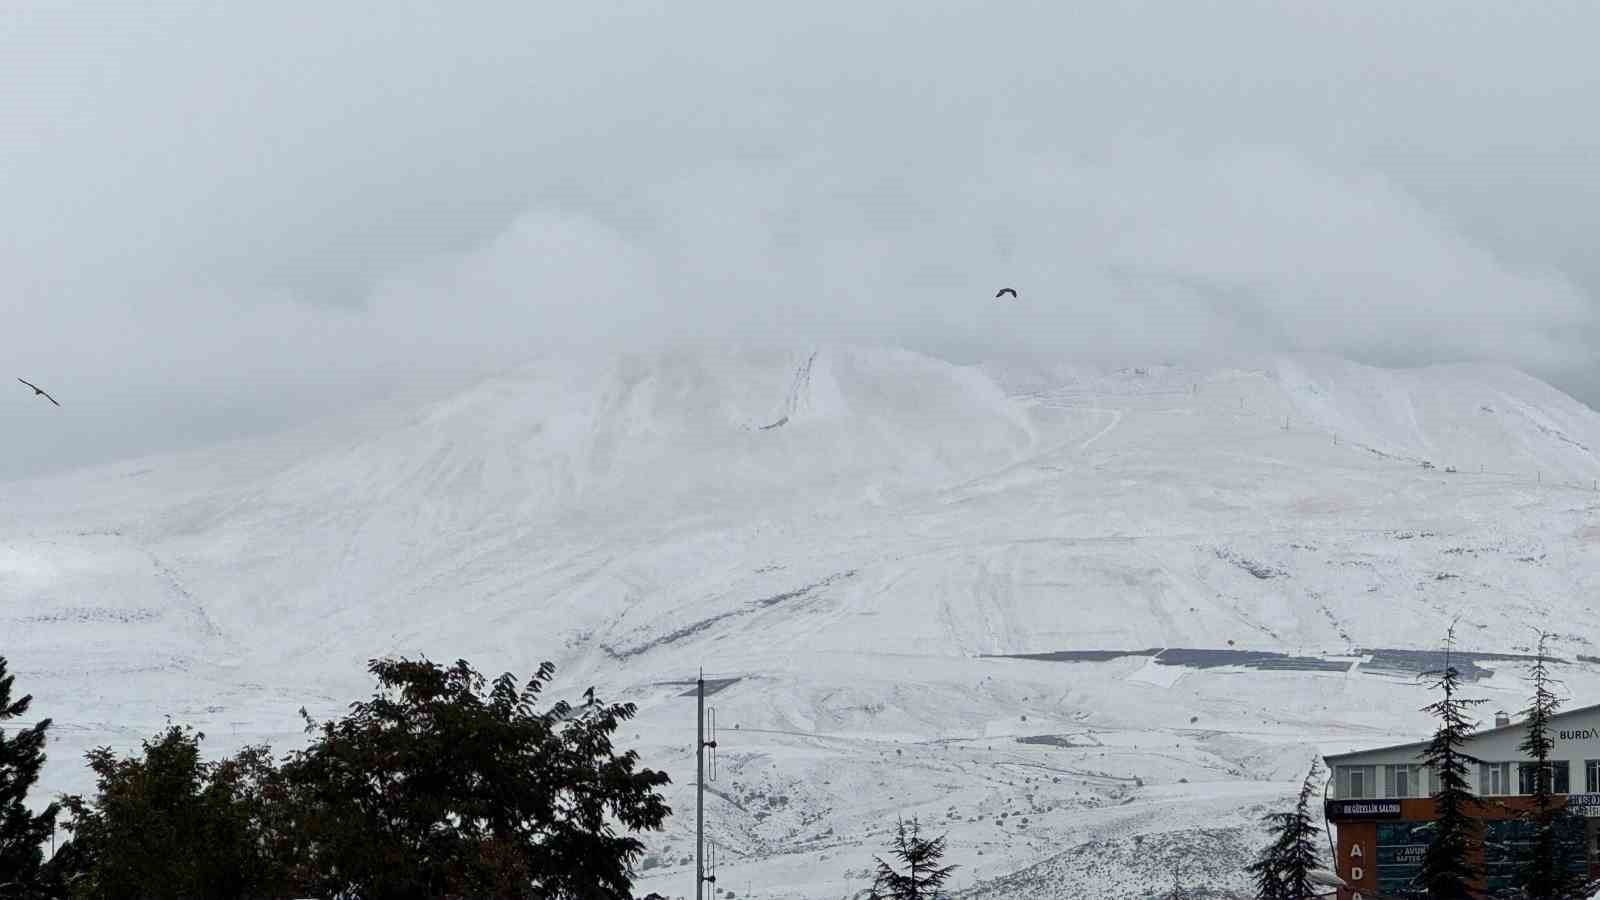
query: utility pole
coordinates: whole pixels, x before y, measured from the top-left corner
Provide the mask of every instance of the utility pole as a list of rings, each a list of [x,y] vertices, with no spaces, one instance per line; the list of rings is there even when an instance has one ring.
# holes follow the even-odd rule
[[[704,900],[704,887],[708,882],[713,884],[713,893],[715,879],[714,862],[712,873],[708,876],[706,872],[704,849],[704,814],[705,750],[712,749],[712,777],[715,777],[715,752],[716,747],[715,710],[711,710],[712,720],[712,738],[709,742],[705,738],[706,727],[705,684],[702,669],[697,679],[697,759],[696,834],[696,900]]]

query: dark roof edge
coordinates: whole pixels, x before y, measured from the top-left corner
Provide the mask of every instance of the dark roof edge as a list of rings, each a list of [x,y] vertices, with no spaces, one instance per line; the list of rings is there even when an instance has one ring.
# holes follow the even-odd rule
[[[1323,754],[1324,760],[1330,763],[1365,755],[1423,747],[1429,742],[1424,740],[1337,754]],[[1498,733],[1524,728],[1525,721],[1514,721],[1509,725],[1471,732],[1469,740]],[[1600,711],[1600,703],[1557,713],[1550,717],[1552,721],[1591,712]]]

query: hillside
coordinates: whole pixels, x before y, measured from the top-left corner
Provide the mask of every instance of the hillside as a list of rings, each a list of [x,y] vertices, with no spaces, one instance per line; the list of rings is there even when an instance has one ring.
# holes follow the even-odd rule
[[[1561,676],[1581,704],[1600,695],[1586,591],[1599,571],[1600,415],[1539,381],[1509,369],[1466,365],[1388,371],[1322,357],[1263,358],[1210,369],[1150,365],[1113,371],[1046,360],[964,367],[894,349],[833,347],[779,352],[681,352],[598,361],[547,360],[441,399],[387,408],[274,438],[0,486],[0,645],[37,710],[58,720],[47,788],[86,788],[77,756],[97,743],[129,748],[171,716],[202,729],[216,752],[250,741],[296,744],[299,706],[330,716],[368,689],[362,664],[375,654],[418,653],[523,673],[551,658],[569,696],[589,686],[642,707],[628,740],[673,777],[671,829],[654,841],[642,889],[692,897],[694,703],[681,695],[697,668],[731,682],[713,696],[724,734],[708,829],[726,849],[719,887],[761,898],[848,897],[900,813],[948,830],[961,886],[988,900],[1057,892],[1129,898],[1170,887],[1174,868],[1221,890],[1243,884],[1235,869],[1262,811],[1284,802],[1314,752],[1417,738],[1427,697],[1415,677],[1455,616],[1480,694],[1509,711],[1524,705],[1518,661],[1542,622],[1560,631]]]

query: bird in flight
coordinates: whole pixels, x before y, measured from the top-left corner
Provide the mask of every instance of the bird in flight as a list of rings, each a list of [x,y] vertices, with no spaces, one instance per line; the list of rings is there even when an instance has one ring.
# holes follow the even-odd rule
[[[1003,288],[996,293],[995,298],[997,299],[1009,293],[1013,299],[1017,299],[1017,292],[1011,288]]]
[[[43,396],[59,408],[60,404],[49,394],[42,389],[20,377],[17,380],[34,390],[36,396]]]

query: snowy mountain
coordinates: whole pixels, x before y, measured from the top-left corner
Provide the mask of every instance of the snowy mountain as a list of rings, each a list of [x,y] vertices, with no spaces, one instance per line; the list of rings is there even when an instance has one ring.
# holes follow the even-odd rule
[[[590,686],[642,709],[624,740],[673,776],[671,828],[653,839],[641,889],[692,897],[694,706],[684,684],[701,667],[718,680],[721,761],[708,801],[708,831],[725,848],[718,889],[763,898],[847,897],[861,888],[897,814],[949,833],[950,857],[971,897],[1147,897],[1180,879],[1219,890],[1243,886],[1240,859],[1258,844],[1258,816],[1285,803],[1314,753],[1418,738],[1427,694],[1416,678],[1454,617],[1480,694],[1508,711],[1524,705],[1520,662],[1538,624],[1556,629],[1574,703],[1600,698],[1599,632],[1585,600],[1599,561],[1600,414],[1514,370],[1473,365],[1385,371],[1330,358],[1275,357],[1206,370],[1159,364],[1114,371],[1037,359],[966,368],[896,349],[829,347],[788,351],[687,351],[595,361],[547,360],[447,397],[386,407],[274,438],[0,486],[0,646],[39,713],[57,719],[47,790],[85,790],[81,752],[100,743],[129,749],[171,717],[204,730],[215,753],[264,739],[286,748],[300,741],[299,706],[326,717],[369,691],[365,659],[395,652],[524,673],[550,658],[566,697]]]

